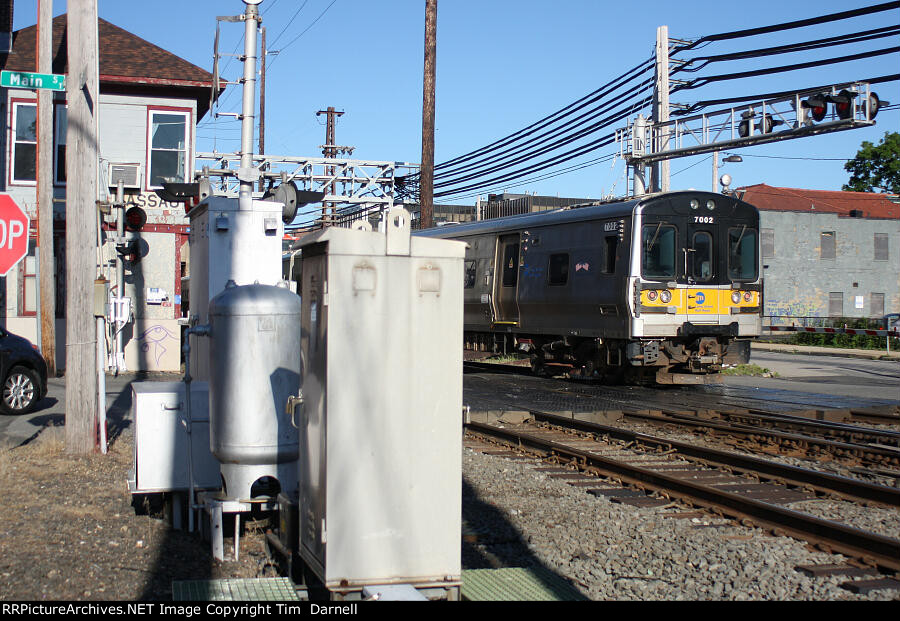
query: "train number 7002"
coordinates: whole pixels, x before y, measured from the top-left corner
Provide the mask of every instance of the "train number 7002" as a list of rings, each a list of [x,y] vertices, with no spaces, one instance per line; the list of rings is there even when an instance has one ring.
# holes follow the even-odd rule
[[[697,223],[710,224],[714,223],[714,216],[694,216],[694,222]]]

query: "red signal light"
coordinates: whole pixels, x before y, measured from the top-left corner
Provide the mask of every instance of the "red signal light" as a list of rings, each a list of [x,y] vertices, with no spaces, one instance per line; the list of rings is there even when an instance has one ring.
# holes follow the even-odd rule
[[[825,118],[827,111],[827,105],[826,96],[820,93],[809,97],[805,100],[801,102],[801,107],[808,110],[810,115],[814,121],[819,122]]]
[[[835,111],[838,117],[843,120],[849,119],[853,117],[854,110],[853,99],[859,94],[845,89],[840,91],[837,95],[832,95],[826,98],[835,105]]]

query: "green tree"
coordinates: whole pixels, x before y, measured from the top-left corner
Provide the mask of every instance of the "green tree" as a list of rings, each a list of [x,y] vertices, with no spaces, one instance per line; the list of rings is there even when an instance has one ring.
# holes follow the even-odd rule
[[[855,158],[845,163],[845,169],[852,174],[848,183],[843,186],[843,190],[847,191],[868,192],[881,192],[900,193],[900,133],[894,132],[886,132],[884,137],[877,146],[865,140]]]

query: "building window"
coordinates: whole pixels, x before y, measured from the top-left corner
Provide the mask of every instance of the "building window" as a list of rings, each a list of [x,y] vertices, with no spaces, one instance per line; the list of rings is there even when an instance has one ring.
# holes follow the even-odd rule
[[[829,306],[828,313],[829,317],[839,317],[843,316],[843,292],[829,292]]]
[[[884,315],[884,293],[870,293],[870,311],[869,315],[873,317],[880,317]]]
[[[173,180],[180,182],[187,182],[187,174],[190,112],[150,110],[149,125],[150,134],[148,142],[148,167],[147,176],[149,188],[160,188],[164,181]]]
[[[763,259],[775,257],[775,250],[774,229],[761,228],[761,243],[762,257]]]
[[[66,153],[67,129],[67,105],[58,103],[55,107],[55,117],[54,166],[55,174],[54,178],[57,185],[64,185],[66,181],[66,161],[65,157]]]
[[[820,238],[820,259],[836,259],[836,236],[835,232],[822,232]]]
[[[12,102],[12,127],[11,182],[35,184],[36,178],[37,132],[36,128],[37,114],[37,107],[34,103]]]
[[[887,261],[889,258],[889,238],[887,233],[874,233],[874,260],[879,261]]]
[[[551,254],[549,261],[549,268],[548,272],[549,280],[549,285],[564,285],[567,283],[569,268],[569,253]]]

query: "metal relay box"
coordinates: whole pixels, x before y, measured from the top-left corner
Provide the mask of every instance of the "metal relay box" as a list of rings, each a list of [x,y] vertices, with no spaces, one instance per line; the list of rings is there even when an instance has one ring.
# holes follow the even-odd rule
[[[299,540],[301,557],[329,589],[349,592],[373,584],[409,583],[419,588],[456,588],[461,577],[461,462],[463,242],[410,236],[409,213],[396,207],[388,213],[386,233],[331,227],[302,240],[302,307],[303,405],[294,408],[300,432]]]
[[[191,393],[191,434],[188,433],[185,418],[185,388],[182,382],[136,382],[132,384],[135,430],[133,479],[129,483],[132,493],[150,493],[189,490],[189,463],[193,462],[194,484],[197,489],[217,489],[221,484],[218,462],[209,450],[208,386],[206,382],[193,382]]]

